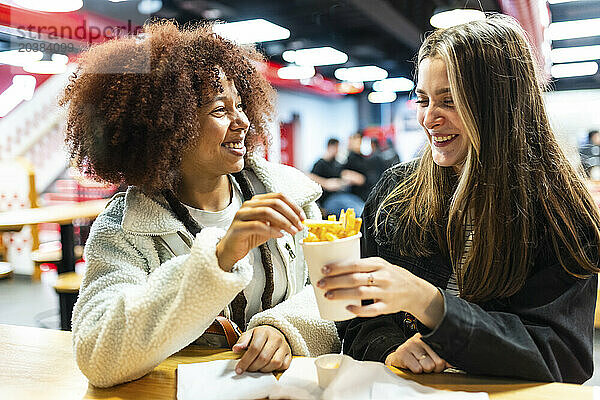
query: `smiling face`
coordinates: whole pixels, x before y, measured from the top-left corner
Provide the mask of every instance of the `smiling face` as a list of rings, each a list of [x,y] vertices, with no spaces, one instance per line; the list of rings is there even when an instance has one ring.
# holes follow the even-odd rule
[[[217,177],[227,174],[241,171],[244,166],[244,155],[246,154],[245,139],[249,126],[249,121],[244,111],[240,96],[233,81],[222,74],[220,81],[224,92],[217,93],[205,104],[198,109],[198,126],[199,136],[196,142],[183,156],[182,169],[184,173],[191,172],[207,177]]]
[[[463,125],[453,100],[451,92],[445,63],[439,58],[426,58],[419,64],[417,92],[417,118],[419,123],[424,129],[430,145],[434,162],[438,165],[444,167],[453,167],[458,170],[463,163],[468,152],[469,142],[468,138],[464,131]]]

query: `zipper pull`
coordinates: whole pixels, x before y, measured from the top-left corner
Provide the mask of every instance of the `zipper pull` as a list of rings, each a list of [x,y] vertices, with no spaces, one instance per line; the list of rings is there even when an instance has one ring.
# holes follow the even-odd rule
[[[289,243],[287,241],[285,245],[286,250],[288,250],[290,256],[290,260],[294,260],[296,257]]]

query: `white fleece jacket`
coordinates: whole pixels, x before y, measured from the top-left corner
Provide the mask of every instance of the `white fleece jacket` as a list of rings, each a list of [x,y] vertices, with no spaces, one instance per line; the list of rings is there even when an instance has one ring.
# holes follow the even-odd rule
[[[87,269],[73,313],[72,325],[74,350],[79,367],[94,386],[106,387],[142,377],[170,355],[191,343],[201,335],[214,319],[252,279],[253,269],[246,258],[239,261],[229,273],[219,268],[215,253],[217,243],[226,232],[222,229],[206,227],[193,239],[183,225],[160,200],[150,198],[135,188],[130,188],[125,196],[118,194],[93,224],[85,250]],[[299,243],[303,232],[278,244],[278,248],[295,249],[295,257],[282,253],[288,276],[288,293],[285,301],[252,317],[247,329],[260,325],[272,325],[283,332],[295,355],[314,356],[339,350],[340,344],[334,323],[320,319],[312,286],[307,285],[307,270]],[[268,192],[282,192],[302,208],[310,219],[319,217],[314,200],[320,195],[320,188],[299,171],[289,167],[268,162],[260,158],[249,158],[248,165]],[[159,237],[170,234],[180,235],[190,247],[190,254],[175,256]]]

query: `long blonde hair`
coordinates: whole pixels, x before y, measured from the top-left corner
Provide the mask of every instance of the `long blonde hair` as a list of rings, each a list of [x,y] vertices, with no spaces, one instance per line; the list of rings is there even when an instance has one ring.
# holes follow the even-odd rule
[[[410,175],[385,198],[378,208],[375,223],[377,229],[385,225],[383,216],[395,215],[393,231],[384,233],[394,237],[401,253],[405,255],[429,256],[437,250],[449,257],[456,271],[461,297],[475,302],[511,296],[522,287],[533,262],[536,246],[549,239],[563,268],[572,275],[579,276],[599,272],[600,215],[584,183],[558,146],[548,120],[542,97],[544,82],[536,68],[526,34],[513,18],[494,14],[485,19],[433,32],[420,47],[417,64],[427,58],[439,58],[446,64],[451,92],[469,142],[469,149],[461,172],[457,176],[451,167],[441,167],[434,163],[429,145]],[[472,247],[461,264],[465,245],[465,225],[470,217],[474,226]]]

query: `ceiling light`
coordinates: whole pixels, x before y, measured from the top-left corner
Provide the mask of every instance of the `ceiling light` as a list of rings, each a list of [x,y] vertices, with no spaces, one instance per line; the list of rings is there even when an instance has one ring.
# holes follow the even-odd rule
[[[54,0],[50,1],[46,0],[13,0],[15,5],[32,10],[47,12],[68,12],[75,11],[83,7],[83,0]]]
[[[559,64],[551,66],[551,75],[555,78],[575,77],[580,76],[587,76],[596,74],[598,70],[598,64],[595,62],[580,62],[582,63]]]
[[[395,101],[397,97],[395,92],[381,92],[375,91],[377,92],[372,92],[368,94],[368,101],[372,103],[387,103]]]
[[[22,67],[26,72],[40,74],[60,74],[66,72],[68,60],[68,58],[66,55],[58,54],[52,54],[52,57],[44,57],[47,58],[51,58],[51,60],[47,60],[43,59],[39,61],[32,62]]]
[[[283,52],[282,56],[285,61],[293,62],[299,65],[313,66],[341,64],[347,62],[348,57],[345,53],[330,47],[319,47],[317,48],[294,50],[290,50]]]
[[[202,12],[202,16],[207,19],[211,19],[212,20],[220,18],[223,14],[221,10],[217,8],[210,8],[203,11]]]
[[[3,92],[0,96],[0,117],[4,117],[19,104],[24,100],[29,100],[32,98],[36,85],[36,81],[35,77],[28,75],[17,75],[13,77],[12,85]]]
[[[594,45],[590,46],[569,47],[565,48],[556,48],[551,50],[551,59],[553,63],[563,63],[580,61],[593,60],[600,59],[600,45]]]
[[[449,28],[449,27],[477,20],[484,20],[485,16],[484,12],[474,9],[462,9],[458,8],[456,9],[446,10],[435,13],[430,19],[430,23],[433,27],[440,28]]]
[[[66,65],[64,64],[51,61],[37,61],[39,62],[32,63],[23,67],[26,72],[38,74],[60,74],[66,72]]]
[[[380,92],[404,92],[412,90],[414,88],[414,84],[412,80],[402,77],[395,78],[390,78],[378,81],[373,83],[373,90]]]
[[[287,50],[282,53],[282,58],[286,61],[290,63],[294,63],[295,61],[295,50]]]
[[[596,36],[600,35],[600,18],[596,18],[592,19],[588,19],[551,23],[548,28],[548,33],[550,40],[560,40]]]
[[[376,66],[359,66],[361,67],[339,68],[334,72],[335,77],[340,80],[344,81],[359,82],[381,80],[387,78],[388,74],[386,70]]]
[[[277,40],[286,39],[290,37],[290,30],[263,19],[254,19],[250,20],[228,23],[218,24],[213,27],[214,32],[223,37],[241,44],[248,43],[253,43]]]
[[[284,67],[278,69],[277,74],[281,79],[296,79],[298,80],[311,78],[315,75],[315,71],[314,67],[310,66],[305,66],[292,65]]]
[[[55,53],[57,54],[52,54],[51,59],[54,62],[63,64],[67,64],[69,60],[68,56],[61,54]]]
[[[157,12],[162,8],[163,4],[161,0],[142,0],[137,4],[138,12],[141,14],[152,14]]]
[[[364,86],[363,82],[352,82],[342,81],[344,82],[337,83],[335,87],[336,87],[336,91],[341,94],[355,94],[360,93],[364,90]]]
[[[9,51],[4,51],[0,52],[0,64],[6,64],[14,66],[22,67],[33,62],[42,60],[43,56],[43,53],[39,51],[25,52],[21,52],[18,50],[11,50]]]

